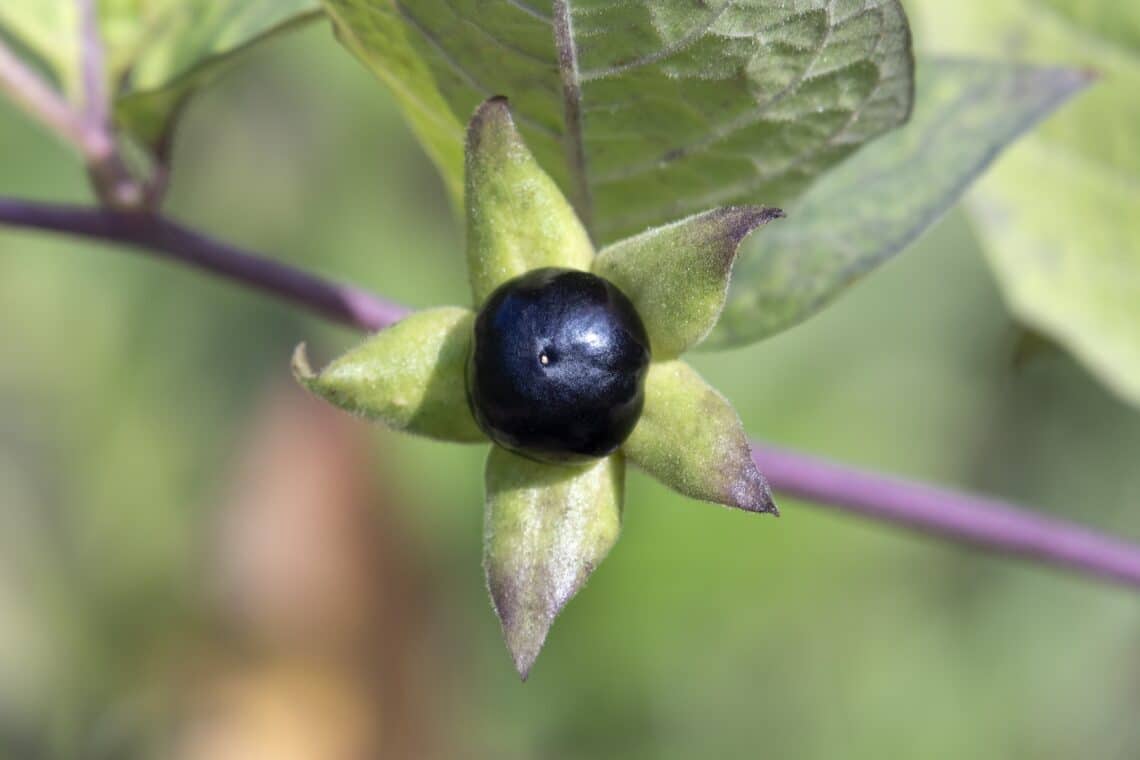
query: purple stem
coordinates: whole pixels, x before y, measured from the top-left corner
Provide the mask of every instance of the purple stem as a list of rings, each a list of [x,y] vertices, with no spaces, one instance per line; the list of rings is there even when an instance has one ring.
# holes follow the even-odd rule
[[[65,142],[75,146],[85,155],[87,154],[87,137],[84,123],[60,94],[36,71],[22,61],[0,38],[0,94],[6,95],[18,106],[53,132]]]
[[[160,215],[141,211],[122,211],[50,204],[0,198],[0,224],[51,231],[125,244],[157,254],[163,258],[206,271],[307,307],[334,321],[371,332],[386,327],[409,313],[407,308],[383,300],[365,290],[338,284],[195,232]]]
[[[82,155],[100,200],[105,205],[132,207],[142,202],[142,193],[119,152],[110,118],[104,68],[104,53],[96,13],[96,0],[76,0],[76,8],[79,19],[80,49],[80,63],[85,102],[85,109],[80,113],[42,76],[21,59],[0,37],[0,94],[5,94],[32,117],[38,120]]]
[[[853,469],[833,462],[753,442],[753,458],[775,489],[793,497],[810,500],[847,512],[997,552],[1016,555],[1140,589],[1140,546],[1062,520],[1045,517],[1007,503]],[[410,310],[360,289],[334,283],[194,232],[158,214],[82,208],[0,198],[0,224],[51,231],[129,245],[186,265],[205,270],[310,309],[343,324],[372,332],[402,319]]]
[[[896,524],[939,537],[947,537],[985,549],[1061,566],[1140,589],[1140,546],[1063,520],[1042,516],[1003,501],[935,487],[930,485],[871,473],[753,441],[753,459],[775,490],[882,522]]]
[[[99,27],[97,0],[75,0],[79,19],[80,53],[79,65],[83,87],[84,101],[84,119],[90,129],[110,132],[110,110],[106,85],[105,54]]]

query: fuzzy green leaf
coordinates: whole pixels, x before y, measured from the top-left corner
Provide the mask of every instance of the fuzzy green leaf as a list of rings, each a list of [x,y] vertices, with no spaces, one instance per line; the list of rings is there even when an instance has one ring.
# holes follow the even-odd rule
[[[535,462],[494,446],[487,460],[484,565],[491,597],[518,672],[525,680],[542,646],[555,617],[580,588],[616,542],[620,530],[625,461],[617,454],[584,466],[559,466]]]
[[[416,92],[396,93],[445,175],[456,172],[454,144],[441,134],[492,94],[510,96],[518,123],[540,163],[564,189],[600,244],[719,205],[787,203],[820,173],[907,118],[912,98],[912,64],[907,21],[898,0],[805,0],[793,3],[672,0],[585,1],[551,0],[401,0],[323,0],[350,49],[386,82],[411,72]],[[412,54],[423,63],[408,64]]]
[[[153,145],[161,141],[182,103],[239,54],[262,40],[320,17],[319,0],[104,0],[98,3],[101,30],[105,41],[108,80],[115,103],[115,116],[121,127],[144,143]],[[58,84],[63,92],[76,101],[80,100],[79,41],[77,5],[73,0],[3,0],[0,4],[0,35],[14,38]]]
[[[989,260],[1012,311],[1025,324],[1044,333],[1070,351],[1120,397],[1140,406],[1140,126],[1140,4],[1132,0],[964,0],[950,6],[940,0],[913,0],[931,40],[941,50],[1064,63],[1096,73],[1095,85],[1009,152],[979,186],[968,202]]]
[[[899,253],[947,211],[1002,150],[1087,84],[1087,76],[1074,70],[969,61],[922,60],[918,72],[918,99],[914,116],[906,126],[871,145],[818,181],[789,211],[789,220],[743,243],[722,321],[701,348],[720,348],[752,342],[789,328],[816,313],[868,272]]]
[[[594,272],[612,282],[630,298],[647,329],[654,358],[659,359],[675,358],[705,338],[716,323],[724,306],[733,264],[742,240],[757,227],[784,214],[777,209],[745,205],[711,210],[616,243],[602,250],[594,262]]]
[[[755,512],[777,512],[766,480],[756,468],[742,423],[730,403],[683,361],[652,362],[646,382],[645,405],[641,419],[622,449],[632,462],[666,485],[687,496]]]
[[[492,98],[481,105],[468,126],[466,162],[467,261],[474,302],[477,308],[492,291],[504,282],[535,268],[546,267],[565,267],[588,270],[594,255],[593,247],[575,212],[553,180],[539,166],[516,129],[506,99]]]
[[[317,375],[310,368],[302,345],[295,351],[293,366],[297,379],[310,390],[343,409],[383,423],[392,428],[443,440],[461,442],[478,442],[487,440],[477,426],[467,403],[464,370],[471,343],[474,314],[466,309],[447,307],[417,312],[366,340],[363,344],[330,363]]]

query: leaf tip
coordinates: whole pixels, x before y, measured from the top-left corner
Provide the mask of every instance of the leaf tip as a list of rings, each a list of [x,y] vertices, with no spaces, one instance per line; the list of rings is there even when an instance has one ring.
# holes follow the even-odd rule
[[[742,241],[760,227],[771,221],[786,217],[785,213],[780,208],[753,206],[731,206],[721,207],[705,213],[699,217],[708,225],[708,232],[717,243],[720,251],[720,259],[726,270],[730,269],[738,254]]]
[[[776,517],[780,516],[778,508],[774,502],[768,482],[754,465],[745,469],[741,477],[733,482],[728,491],[726,502],[743,510],[762,514],[767,513]]]
[[[728,224],[727,233],[730,238],[737,246],[752,232],[771,221],[786,217],[785,212],[779,208],[759,206],[732,206],[720,210]]]
[[[511,584],[488,573],[488,585],[495,612],[500,621],[504,639],[516,670],[522,681],[526,681],[541,650],[557,613],[551,613],[545,609],[526,604],[525,595]]]
[[[1076,96],[1090,87],[1099,83],[1104,77],[1104,72],[1092,66],[1082,66],[1065,68],[1044,69],[1041,73],[1049,77],[1049,84],[1056,90],[1062,101]]]
[[[478,106],[472,118],[471,123],[474,124],[484,121],[494,119],[511,119],[509,100],[505,95],[495,95],[488,98]]]
[[[1090,66],[1076,70],[1082,81],[1083,86],[1095,83],[1102,79],[1104,75],[1101,70]]]
[[[307,354],[307,348],[306,343],[302,342],[296,346],[293,352],[291,360],[291,366],[292,372],[296,380],[305,387],[310,388],[317,377],[311,367]]]
[[[532,653],[525,653],[512,649],[512,659],[521,682],[526,682],[529,677],[531,669],[538,656],[538,648]]]
[[[511,135],[516,134],[508,98],[501,95],[495,95],[484,101],[477,108],[468,124],[467,137],[468,153],[479,146],[488,136],[498,135]]]

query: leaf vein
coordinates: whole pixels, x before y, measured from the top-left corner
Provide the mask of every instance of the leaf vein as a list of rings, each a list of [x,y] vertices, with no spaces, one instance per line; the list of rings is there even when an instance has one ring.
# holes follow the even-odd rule
[[[663,156],[631,165],[594,177],[595,184],[600,185],[616,183],[658,170],[678,161],[699,153],[743,130],[764,120],[769,111],[804,85],[811,82],[810,72],[815,66],[831,38],[831,27],[829,23],[828,32],[813,53],[812,60],[803,66],[792,81],[770,98],[743,114],[707,130],[703,138],[673,149]],[[834,1],[829,0],[829,8]]]
[[[402,3],[396,2],[395,5],[400,14],[424,39],[440,58],[467,86],[485,98],[500,94],[473,77],[460,63],[456,61],[444,47],[432,31],[426,27],[408,11]],[[516,121],[544,134],[557,139],[561,137],[557,131],[516,111],[513,116]]]
[[[548,15],[530,5],[522,0],[505,0],[509,5],[536,19],[549,23],[552,23],[552,17]]]
[[[574,205],[586,229],[592,231],[592,206],[590,185],[587,173],[583,133],[581,81],[579,75],[577,50],[574,38],[572,15],[570,0],[554,0],[553,7],[554,14],[553,27],[556,48],[558,53],[558,66],[563,93],[564,118],[566,127],[563,139],[564,149],[573,184],[573,197]]]
[[[581,81],[585,83],[619,75],[635,69],[654,64],[675,54],[683,51],[708,35],[711,29],[738,0],[728,0],[703,25],[676,41],[663,47],[658,51],[640,56],[630,61],[607,67],[581,72],[580,77]]]

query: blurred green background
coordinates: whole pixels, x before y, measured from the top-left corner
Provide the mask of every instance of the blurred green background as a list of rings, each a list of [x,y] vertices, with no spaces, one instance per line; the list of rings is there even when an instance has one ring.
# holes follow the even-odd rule
[[[528,683],[518,682],[488,602],[480,565],[483,448],[434,444],[366,428],[291,391],[287,362],[293,345],[306,339],[319,362],[358,339],[287,306],[169,264],[82,241],[0,229],[0,754],[2,758],[739,757],[1135,758],[1140,755],[1140,606],[1132,593],[904,533],[784,498],[779,522],[685,500],[634,472],[630,477],[623,539],[556,625]],[[693,363],[735,403],[752,435],[867,467],[993,493],[1126,536],[1140,536],[1140,414],[1112,398],[1066,355],[1049,351],[1018,361],[1024,337],[1008,315],[965,218],[955,212],[901,258],[802,327],[746,350],[693,357]],[[175,216],[224,238],[419,307],[466,301],[461,236],[438,178],[379,85],[319,25],[268,46],[193,104],[181,133],[169,209]],[[5,103],[0,105],[0,194],[86,202],[85,177],[72,156]]]

